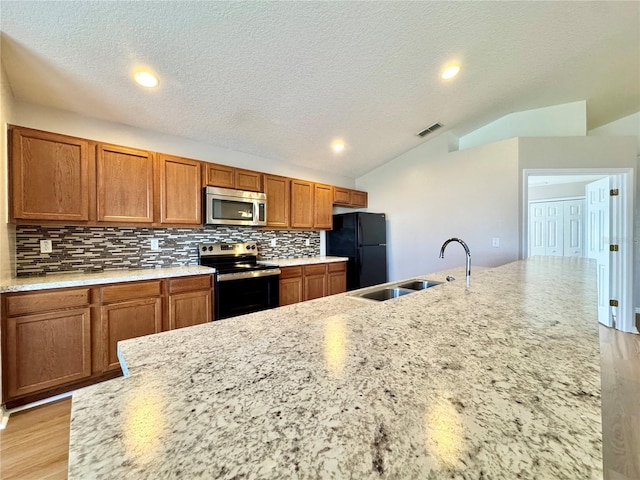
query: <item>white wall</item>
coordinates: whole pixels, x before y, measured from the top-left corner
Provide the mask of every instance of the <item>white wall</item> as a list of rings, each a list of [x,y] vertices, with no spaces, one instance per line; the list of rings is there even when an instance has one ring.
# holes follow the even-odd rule
[[[586,136],[586,101],[579,101],[570,103],[513,113],[500,118],[460,138],[459,145],[460,150],[519,136]]]
[[[518,183],[517,140],[508,140],[463,151],[448,152],[452,137],[443,134],[400,156],[357,180],[357,188],[369,191],[369,211],[387,213],[389,269],[390,281],[465,264],[464,250],[458,245],[449,245],[444,260],[438,258],[440,248],[445,239],[458,236],[468,243],[472,257],[472,273],[474,265],[496,266],[518,259]],[[500,248],[491,248],[492,237],[500,237]]]
[[[12,276],[15,268],[15,230],[14,226],[8,224],[8,197],[7,193],[8,189],[7,160],[7,130],[6,125],[12,121],[14,101],[13,94],[9,85],[4,68],[0,64],[0,168],[0,281],[6,280]]]
[[[280,162],[274,160],[230,150],[180,137],[137,128],[122,124],[113,123],[82,116],[72,113],[22,102],[15,102],[12,124],[109,143],[154,151],[200,160],[254,170],[351,188],[355,187],[355,180],[348,177]]]

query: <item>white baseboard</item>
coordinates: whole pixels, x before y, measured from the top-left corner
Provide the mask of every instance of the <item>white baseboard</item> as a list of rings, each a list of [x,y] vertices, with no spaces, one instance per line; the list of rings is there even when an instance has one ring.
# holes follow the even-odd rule
[[[5,409],[4,405],[0,405],[0,411],[1,415],[0,420],[0,430],[1,430],[5,429],[9,419],[9,412]]]
[[[635,312],[636,314],[640,314],[640,307],[636,307],[638,308],[635,308]]]
[[[0,411],[2,415],[0,422],[0,430],[5,429],[11,414],[14,413],[57,401],[72,396],[73,392],[74,391],[70,391],[51,397],[35,402],[24,405],[8,410],[6,409],[4,405],[0,405]]]

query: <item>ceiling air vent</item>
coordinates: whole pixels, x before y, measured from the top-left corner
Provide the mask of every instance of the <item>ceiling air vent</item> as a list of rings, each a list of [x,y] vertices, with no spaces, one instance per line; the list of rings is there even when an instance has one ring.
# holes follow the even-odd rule
[[[423,137],[443,127],[443,125],[439,123],[434,123],[434,124],[417,133],[416,135],[422,137]]]

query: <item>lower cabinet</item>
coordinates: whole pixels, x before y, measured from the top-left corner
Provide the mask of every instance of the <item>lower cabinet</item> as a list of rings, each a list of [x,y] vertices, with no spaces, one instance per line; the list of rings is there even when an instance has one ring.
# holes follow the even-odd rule
[[[118,375],[120,366],[117,356],[117,342],[123,340],[211,321],[213,300],[212,275],[199,275],[158,280],[128,282],[92,287],[55,289],[30,292],[8,293],[0,296],[2,317],[2,362],[3,402],[12,407]]]
[[[331,262],[301,266],[281,267],[280,284],[280,306],[292,304],[307,300],[318,298],[334,294],[346,292],[346,262]]]

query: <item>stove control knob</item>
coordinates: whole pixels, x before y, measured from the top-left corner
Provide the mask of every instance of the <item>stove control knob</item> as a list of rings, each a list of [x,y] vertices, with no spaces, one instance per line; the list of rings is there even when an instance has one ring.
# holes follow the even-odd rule
[[[209,251],[212,251],[213,249],[212,245],[211,247],[210,245],[208,248]]]

